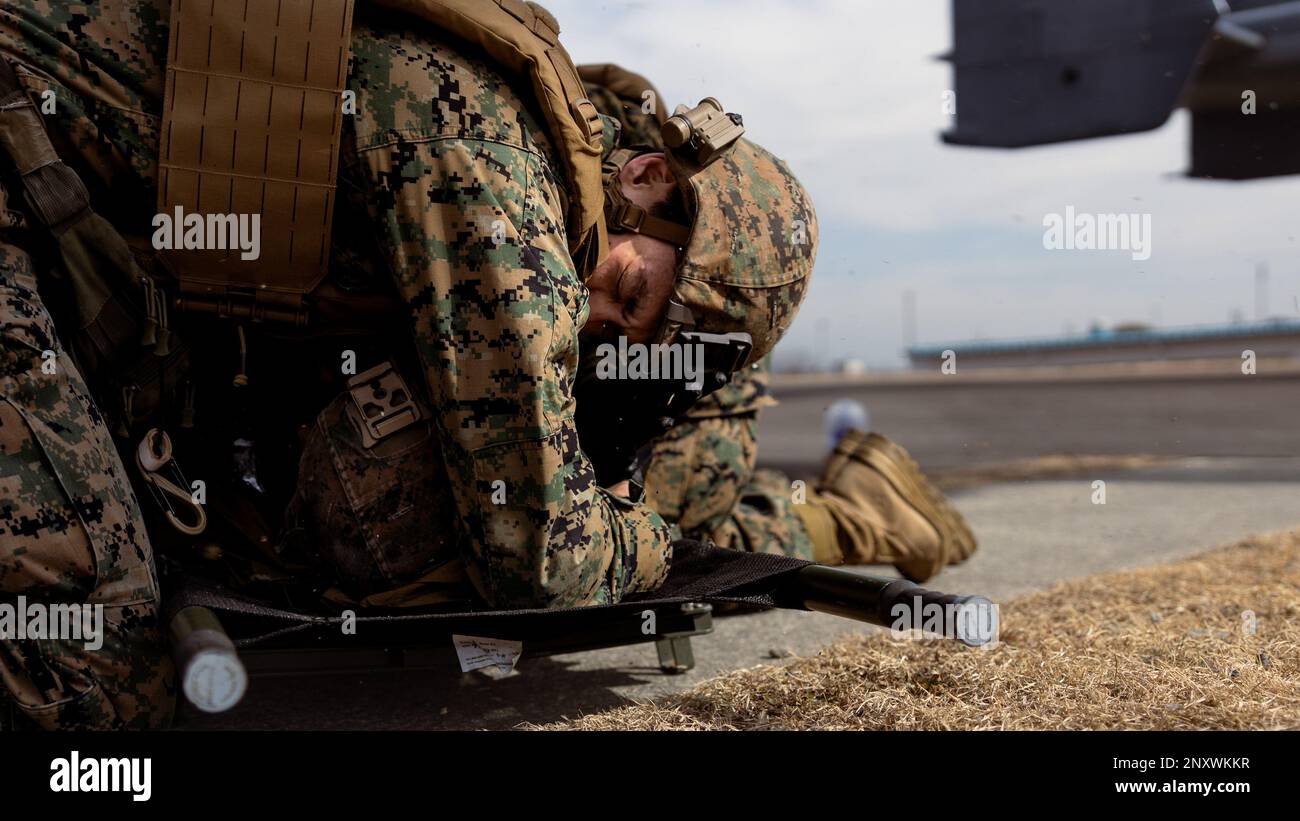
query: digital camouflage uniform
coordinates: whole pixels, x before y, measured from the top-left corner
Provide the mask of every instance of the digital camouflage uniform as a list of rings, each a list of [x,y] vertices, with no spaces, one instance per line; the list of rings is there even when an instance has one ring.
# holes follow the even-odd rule
[[[417,19],[387,15],[370,17],[359,10],[354,19],[350,87],[356,91],[355,156],[345,160],[339,184],[363,191],[369,206],[369,221],[409,312],[456,505],[433,525],[458,532],[468,574],[484,598],[499,607],[561,607],[614,602],[631,592],[653,590],[667,574],[670,533],[659,515],[596,485],[594,472],[579,446],[571,391],[578,364],[578,334],[588,314],[586,288],[568,253],[564,229],[564,193],[544,130],[517,93],[493,67],[444,43]]]
[[[0,675],[18,710],[41,727],[147,728],[168,722],[173,704],[170,661],[160,650],[159,595],[148,538],[127,477],[103,421],[75,367],[61,347],[38,293],[30,258],[15,246],[0,240],[0,331],[4,334],[0,356],[0,546],[0,600],[13,602],[20,594],[30,601],[104,605],[104,643],[92,652],[80,640],[0,640]],[[43,356],[45,351],[56,352],[52,361]]]
[[[668,570],[673,530],[739,548],[808,555],[807,539],[788,509],[785,478],[754,473],[754,415],[766,396],[763,373],[744,376],[702,405],[661,443],[649,476],[650,504],[635,504],[597,485],[574,428],[572,388],[578,361],[578,333],[587,318],[587,292],[566,245],[564,184],[545,130],[517,92],[490,63],[439,37],[425,21],[360,6],[354,19],[348,87],[356,93],[356,115],[348,122],[339,177],[340,196],[358,204],[366,219],[345,223],[336,257],[348,258],[350,242],[378,247],[382,265],[407,305],[433,424],[433,458],[440,459],[455,504],[435,511],[428,522],[451,554],[429,562],[440,572],[457,563],[486,601],[500,607],[573,606],[610,602],[660,585]],[[4,330],[0,404],[0,593],[109,604],[106,646],[95,653],[54,642],[3,642],[0,663],[9,697],[43,726],[142,727],[167,724],[174,707],[173,672],[163,650],[153,561],[138,507],[102,417],[62,347],[35,285],[43,278],[27,254],[35,241],[21,229],[0,222],[0,326]],[[62,156],[81,173],[99,210],[125,231],[141,232],[156,208],[157,153],[170,0],[108,0],[96,3],[17,0],[0,9],[0,48],[34,96],[51,90],[58,106],[43,118]],[[45,349],[56,352],[55,374],[39,370]]]
[[[169,723],[174,703],[171,662],[163,652],[156,577],[150,545],[129,481],[95,402],[61,342],[37,287],[40,276],[26,250],[34,239],[30,231],[15,225],[16,213],[0,215],[0,499],[0,599],[104,605],[104,644],[92,652],[80,641],[0,640],[0,677],[17,712],[43,728],[149,728]],[[83,176],[119,190],[127,203],[151,171],[151,109],[156,109],[162,81],[158,68],[168,33],[153,3],[69,4],[15,0],[0,7],[0,53],[19,65],[20,79],[36,94],[48,89],[57,92],[57,112],[46,120],[62,132],[61,152],[85,169]]]
[[[738,550],[775,553],[810,560],[814,558],[813,545],[794,507],[794,486],[789,478],[775,469],[756,469],[758,408],[772,404],[766,393],[766,362],[762,369],[736,379],[735,391],[726,389],[709,397],[655,442],[645,475],[646,501],[683,536]],[[759,390],[769,401],[760,404]]]
[[[757,415],[762,408],[776,404],[769,391],[770,356],[734,374],[728,385],[701,400],[674,427],[655,442],[645,473],[645,501],[672,525],[675,535],[714,543],[731,549],[775,553],[812,560],[814,550],[802,520],[793,510],[793,483],[779,471],[757,468]],[[608,64],[579,66],[589,97],[603,113],[620,121],[622,146],[643,145],[663,150],[659,129],[666,104],[657,90],[641,76]]]
[[[659,515],[597,486],[574,429],[571,389],[588,298],[564,237],[564,196],[543,128],[511,86],[487,63],[441,42],[421,20],[361,9],[354,20],[350,85],[358,97],[352,143],[345,143],[339,186],[367,204],[370,230],[409,310],[455,507],[438,511],[431,526],[456,535],[467,573],[484,599],[499,607],[572,606],[610,602],[658,586],[668,572],[670,530]],[[103,420],[61,347],[36,289],[38,276],[25,252],[7,242],[0,257],[4,359],[0,463],[3,593],[111,603],[113,632],[102,650],[83,657],[54,642],[5,642],[1,662],[10,698],[46,726],[156,726],[168,722],[173,708],[172,676],[157,626],[158,595],[148,537]],[[53,90],[58,108],[44,120],[63,157],[80,171],[102,212],[137,228],[153,213],[169,0],[118,0],[88,4],[25,0],[0,9],[0,49],[34,95]],[[55,375],[40,374],[41,350],[60,353]],[[10,226],[4,238],[28,239]]]

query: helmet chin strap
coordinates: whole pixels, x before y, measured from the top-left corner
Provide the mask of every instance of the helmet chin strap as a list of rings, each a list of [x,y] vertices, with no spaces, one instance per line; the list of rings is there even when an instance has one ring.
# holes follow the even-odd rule
[[[686,248],[691,234],[691,227],[652,215],[645,209],[629,200],[622,190],[621,173],[626,164],[637,156],[655,150],[648,147],[615,150],[606,161],[604,172],[604,211],[607,230],[611,233],[638,233],[670,243],[679,249]]]
[[[638,233],[670,243],[681,253],[689,242],[691,227],[654,216],[641,207],[627,199],[622,189],[621,172],[628,162],[638,156],[656,150],[647,146],[615,150],[605,162],[604,173],[605,216],[607,229],[610,233]],[[669,302],[666,314],[653,341],[658,344],[672,343],[680,331],[694,329],[695,321],[692,312],[684,305],[674,299]]]

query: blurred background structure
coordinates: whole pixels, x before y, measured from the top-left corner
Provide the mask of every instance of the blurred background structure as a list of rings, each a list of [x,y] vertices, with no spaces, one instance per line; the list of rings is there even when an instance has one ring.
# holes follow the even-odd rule
[[[1290,358],[1300,365],[1300,319],[1276,319],[1259,322],[1176,328],[1154,328],[1142,323],[1121,324],[1111,328],[1095,325],[1085,335],[940,343],[909,348],[908,356],[913,369],[937,369],[945,350],[956,352],[961,367],[986,368],[1013,368],[1114,363],[1202,360],[1240,360],[1244,351],[1253,351],[1257,358]]]

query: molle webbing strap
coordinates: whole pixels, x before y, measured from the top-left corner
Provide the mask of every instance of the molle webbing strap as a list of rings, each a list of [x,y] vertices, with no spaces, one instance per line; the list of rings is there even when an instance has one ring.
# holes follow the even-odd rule
[[[170,41],[160,151],[159,209],[171,219],[197,213],[207,227],[211,215],[260,215],[260,257],[241,260],[241,249],[228,242],[217,248],[163,250],[160,256],[181,282],[180,307],[245,318],[306,322],[303,299],[327,273],[342,121],[342,92],[345,83],[353,0],[172,0]]]
[[[90,210],[89,195],[79,176],[60,160],[47,134],[41,117],[10,64],[0,56],[0,150],[7,154],[21,177],[27,203],[34,217],[41,225],[58,234]]]

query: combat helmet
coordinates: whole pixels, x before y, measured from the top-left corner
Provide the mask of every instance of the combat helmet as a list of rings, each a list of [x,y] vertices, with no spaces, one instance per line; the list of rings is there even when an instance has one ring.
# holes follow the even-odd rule
[[[605,216],[609,232],[641,232],[678,245],[680,256],[673,297],[659,341],[670,341],[678,330],[691,328],[716,333],[748,332],[753,344],[746,361],[752,364],[768,353],[790,326],[806,293],[814,264],[818,237],[817,220],[809,194],[783,161],[742,136],[744,129],[739,115],[726,113],[717,100],[708,97],[692,110],[680,106],[661,128],[662,146],[644,145],[613,152],[605,166]],[[690,224],[684,225],[644,210],[623,197],[619,176],[625,163],[639,154],[660,150],[665,153]]]

